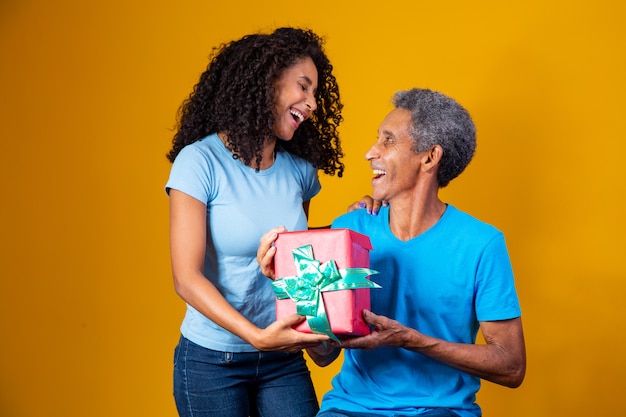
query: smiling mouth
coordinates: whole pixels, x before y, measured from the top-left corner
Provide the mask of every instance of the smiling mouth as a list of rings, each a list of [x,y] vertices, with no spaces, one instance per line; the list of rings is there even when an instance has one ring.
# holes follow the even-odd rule
[[[305,119],[305,117],[302,113],[295,109],[290,109],[290,113],[294,119],[295,120],[299,123],[298,124],[302,123]]]
[[[378,169],[374,169],[373,172],[373,173],[375,176],[374,178],[376,179],[381,177],[385,175],[386,175],[386,171]]]

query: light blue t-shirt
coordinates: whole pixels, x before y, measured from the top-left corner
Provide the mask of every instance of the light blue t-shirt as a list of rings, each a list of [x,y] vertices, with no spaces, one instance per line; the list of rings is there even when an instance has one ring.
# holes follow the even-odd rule
[[[378,216],[369,215],[363,210],[354,211],[335,219],[332,228],[348,228],[369,236],[373,247],[371,254],[371,268],[381,272],[374,278],[383,288],[371,290],[371,308],[374,313],[392,318],[427,335],[458,343],[475,343],[479,322],[509,319],[521,316],[510,262],[503,235],[500,231],[448,205],[441,219],[427,231],[404,243],[391,233],[389,226],[389,208],[382,208]],[[447,407],[464,417],[481,416],[481,410],[475,402],[481,379],[415,352],[396,348],[381,348],[372,350],[344,350],[344,362],[341,371],[333,380],[333,389],[323,397],[322,411],[334,408],[350,411],[370,412],[388,416],[397,415],[415,416],[430,408]]]
[[[257,172],[234,158],[215,133],[182,149],[173,164],[165,190],[175,189],[190,195],[207,205],[207,239],[204,274],[218,289],[228,302],[258,327],[265,328],[275,320],[275,296],[269,279],[261,274],[256,258],[260,237],[271,228],[283,225],[290,231],[307,229],[307,220],[302,204],[317,194],[321,189],[317,170],[307,161],[286,152],[277,152],[274,164],[270,168]],[[254,347],[214,323],[187,304],[187,311],[181,327],[182,334],[194,343],[213,350],[232,352],[246,352],[255,351]]]

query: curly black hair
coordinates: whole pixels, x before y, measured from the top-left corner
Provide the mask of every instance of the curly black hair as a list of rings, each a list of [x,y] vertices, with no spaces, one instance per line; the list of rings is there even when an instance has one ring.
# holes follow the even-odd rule
[[[167,157],[172,163],[183,147],[216,132],[226,131],[230,149],[234,158],[239,158],[249,166],[254,159],[260,165],[265,138],[273,136],[274,108],[276,97],[274,85],[284,71],[307,57],[311,58],[318,70],[317,108],[311,116],[301,124],[290,141],[279,140],[280,145],[275,149],[287,151],[308,161],[325,174],[342,176],[344,167],[340,160],[343,156],[337,128],[343,119],[341,112],[343,108],[336,79],[332,72],[333,68],[323,49],[324,40],[310,30],[286,27],[277,29],[272,34],[249,34],[240,39],[223,44],[213,49],[208,66],[190,95],[179,108],[177,117],[178,128],[172,141],[173,145]]]

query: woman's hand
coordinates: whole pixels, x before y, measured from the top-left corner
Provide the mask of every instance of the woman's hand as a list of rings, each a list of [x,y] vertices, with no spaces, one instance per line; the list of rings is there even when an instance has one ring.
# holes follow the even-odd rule
[[[259,246],[257,252],[257,261],[260,267],[262,274],[273,280],[275,279],[274,258],[277,249],[273,245],[278,236],[278,233],[285,232],[286,228],[283,226],[279,226],[268,231],[261,237]]]
[[[260,330],[251,342],[256,349],[263,351],[277,351],[294,352],[319,345],[319,344],[330,340],[328,336],[323,334],[305,333],[292,329],[305,320],[305,316],[294,314],[283,318],[276,321],[266,328]]]
[[[360,198],[362,199],[351,204],[347,208],[347,212],[349,212],[360,209],[366,209],[368,214],[378,215],[381,206],[387,206],[389,202],[382,200],[374,200],[371,196],[367,195]]]

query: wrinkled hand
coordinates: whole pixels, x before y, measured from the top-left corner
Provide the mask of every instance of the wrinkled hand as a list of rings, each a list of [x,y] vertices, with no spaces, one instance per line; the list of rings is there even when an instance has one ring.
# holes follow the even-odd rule
[[[364,336],[347,338],[341,341],[341,347],[345,348],[370,350],[379,347],[403,347],[405,343],[407,334],[411,329],[407,328],[396,321],[383,316],[377,315],[367,310],[363,310],[363,315],[364,321],[372,327],[371,334]]]
[[[366,209],[368,214],[378,215],[381,206],[388,206],[388,201],[374,200],[371,196],[367,195],[360,198],[362,199],[351,204],[347,208],[347,212],[349,212],[360,209]]]
[[[275,279],[274,258],[276,251],[276,249],[273,244],[277,237],[278,233],[285,232],[286,228],[284,226],[281,226],[268,230],[260,239],[260,243],[257,252],[257,261],[260,267],[262,274],[271,279]]]
[[[274,351],[295,352],[303,349],[318,346],[321,342],[326,342],[330,340],[327,335],[305,333],[297,331],[292,328],[304,321],[306,317],[295,314],[281,318],[266,328],[262,330],[258,342],[253,346],[262,351]]]

